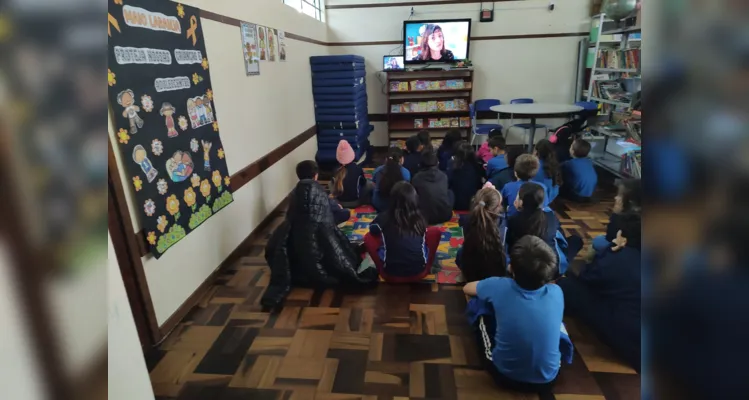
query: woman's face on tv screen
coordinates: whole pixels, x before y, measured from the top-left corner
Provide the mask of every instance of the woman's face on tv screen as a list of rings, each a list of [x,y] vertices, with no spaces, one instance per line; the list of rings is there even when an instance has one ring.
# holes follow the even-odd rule
[[[436,51],[441,51],[443,48],[444,39],[443,34],[441,30],[437,29],[428,37],[428,45],[431,50]]]

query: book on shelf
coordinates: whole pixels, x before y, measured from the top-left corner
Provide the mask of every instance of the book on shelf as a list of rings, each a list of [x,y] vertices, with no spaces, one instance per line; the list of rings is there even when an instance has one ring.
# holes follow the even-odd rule
[[[450,121],[450,127],[459,127],[459,118],[451,118]]]
[[[446,81],[442,80],[440,81],[439,82],[439,89],[442,90],[446,90],[447,88]]]
[[[426,112],[428,107],[427,106],[427,102],[425,101],[423,101],[418,103],[418,111],[421,112]]]
[[[438,109],[437,101],[428,101],[427,104],[427,112],[436,112]]]
[[[608,100],[625,103],[629,103],[631,100],[631,93],[626,92],[620,83],[616,81],[596,81],[593,87],[593,96]]]
[[[457,99],[455,100],[456,106],[455,104],[456,109],[464,111],[468,108],[467,105],[466,99]]]
[[[414,122],[414,128],[420,129],[424,127],[424,120],[422,119],[415,119]]]
[[[615,50],[600,50],[600,55],[598,58],[596,66],[598,68],[625,69],[639,69],[640,61],[640,49]]]
[[[416,90],[423,91],[423,90],[427,90],[428,86],[427,82],[426,82],[422,80],[418,80],[416,86]]]
[[[391,104],[390,108],[390,112],[393,113],[399,113],[400,111],[400,105],[398,104]]]
[[[428,90],[439,90],[440,88],[440,82],[438,81],[428,81]]]
[[[451,122],[449,121],[452,119],[448,118],[441,118],[440,121],[440,126],[445,128],[450,127]]]
[[[431,128],[435,128],[437,127],[438,119],[434,118],[429,118],[428,121],[428,127]]]
[[[460,117],[459,120],[459,127],[470,127],[470,117]]]
[[[397,81],[391,81],[390,84],[390,91],[393,92],[397,92],[399,89],[399,82]]]
[[[437,104],[437,110],[438,112],[442,112],[446,111],[446,102],[444,101],[438,101]]]
[[[398,91],[405,91],[405,92],[409,91],[409,83],[407,82],[399,82],[399,87]]]
[[[445,110],[448,111],[452,111],[456,109],[454,101],[445,101]]]

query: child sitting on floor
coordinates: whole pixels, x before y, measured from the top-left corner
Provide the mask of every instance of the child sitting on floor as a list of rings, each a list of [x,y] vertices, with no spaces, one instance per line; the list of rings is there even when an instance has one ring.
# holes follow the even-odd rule
[[[444,138],[442,142],[437,151],[437,155],[439,160],[439,169],[446,172],[449,161],[454,155],[454,148],[456,143],[462,140],[462,136],[460,130],[456,129],[449,129],[446,133]]]
[[[527,182],[521,186],[514,200],[514,205],[518,212],[508,217],[507,222],[506,243],[508,248],[512,248],[519,239],[527,235],[537,236],[553,249],[557,248],[555,240],[556,232],[559,227],[559,222],[553,211],[549,209],[544,210],[543,205],[545,201],[545,194],[543,186],[535,182]]]
[[[495,173],[493,178],[489,180],[497,190],[501,191],[505,185],[516,180],[514,168],[517,158],[521,155],[526,153],[522,147],[512,147],[507,149],[504,156],[508,166]]]
[[[418,282],[428,274],[434,261],[441,234],[440,230],[435,227],[427,227],[426,220],[419,210],[419,197],[413,186],[409,182],[401,181],[394,185],[390,197],[391,205],[386,211],[377,215],[370,225],[370,232],[364,237],[364,246],[377,267],[381,277],[388,282]]]
[[[592,329],[602,342],[609,346],[639,373],[641,365],[641,257],[641,220],[640,215],[630,213],[619,216],[619,229],[610,247],[597,254],[592,262],[584,266],[577,276],[572,269],[558,282],[563,292],[568,314],[577,318]]]
[[[343,207],[350,208],[355,208],[361,205],[369,204],[373,185],[367,181],[362,168],[354,162],[355,154],[349,142],[343,139],[339,143],[336,154],[337,161],[341,164],[335,173],[331,181],[331,194],[340,202]]]
[[[487,164],[494,156],[492,153],[489,142],[492,138],[498,136],[503,137],[501,129],[492,129],[487,136],[487,140],[481,145],[476,153],[478,157],[483,163],[483,164]]]
[[[391,147],[384,165],[377,167],[374,171],[372,177],[375,186],[372,198],[372,204],[378,212],[382,212],[388,209],[390,192],[396,183],[403,180],[410,181],[411,175],[409,171],[402,167],[403,161],[403,153],[401,149],[396,147]]]
[[[464,279],[468,282],[481,280],[491,277],[500,277],[506,275],[506,257],[500,231],[501,194],[488,182],[484,187],[476,193],[473,207],[463,228],[465,238],[463,245],[456,254],[456,264],[461,271]]]
[[[423,147],[421,151],[428,149],[433,150],[433,144],[431,140],[431,136],[428,130],[421,130],[415,135],[418,137],[419,141]]]
[[[562,164],[562,176],[564,183],[560,193],[563,197],[576,202],[589,202],[597,184],[597,175],[592,161],[588,156],[591,149],[590,143],[582,139],[577,139],[572,144],[570,148],[570,154],[573,159],[567,161]]]
[[[455,196],[454,209],[460,211],[465,211],[470,209],[472,199],[483,183],[483,169],[475,154],[472,146],[466,141],[460,141],[456,146],[455,154],[449,164],[447,172],[449,185]]]
[[[424,149],[424,145],[420,141],[417,135],[413,135],[406,140],[406,148],[407,152],[404,157],[403,167],[409,170],[412,176],[418,172],[421,155],[421,153]]]
[[[419,195],[419,207],[426,220],[429,225],[441,224],[450,220],[452,216],[452,210],[455,199],[454,194],[449,188],[448,177],[444,172],[438,169],[438,161],[437,156],[433,151],[425,150],[422,154],[420,171],[414,176],[411,182]]]
[[[307,179],[317,181],[319,170],[317,163],[311,160],[306,160],[297,164],[296,171],[297,176],[300,181]],[[344,208],[335,199],[328,197],[329,206],[333,214],[334,220],[337,225],[347,221],[351,215],[350,210]]]
[[[599,254],[609,248],[621,227],[620,221],[623,216],[631,214],[640,215],[642,210],[641,185],[639,179],[626,179],[618,182],[618,192],[615,198],[615,202],[610,220],[607,226],[606,235],[596,236],[591,243],[594,251]],[[589,258],[593,259],[591,254]]]
[[[550,283],[556,272],[556,255],[551,247],[535,236],[525,236],[516,242],[510,252],[509,277],[493,277],[477,282],[470,282],[464,286],[464,293],[490,305],[493,310],[493,315],[482,316],[477,323],[477,343],[483,355],[482,359],[487,370],[498,384],[513,390],[549,393],[559,371],[562,358],[560,348],[560,330],[564,309],[564,298],[559,287]]]
[[[528,154],[522,154],[516,159],[514,167],[514,173],[517,180],[509,183],[505,184],[501,191],[504,206],[507,211],[507,217],[512,216],[518,212],[515,206],[515,200],[520,189],[523,184],[530,181],[538,173],[539,167],[539,162],[536,156]],[[543,207],[548,206],[545,201]]]
[[[548,139],[542,139],[535,145],[534,154],[539,158],[539,171],[532,180],[539,183],[543,184],[547,190],[546,197],[547,204],[551,204],[557,196],[559,192],[559,188],[562,184],[561,175],[561,169],[557,161],[554,146]]]
[[[501,136],[495,136],[489,140],[489,146],[493,157],[487,162],[486,169],[486,177],[491,180],[497,173],[507,167],[507,161],[505,157],[505,152],[506,146],[505,139]]]

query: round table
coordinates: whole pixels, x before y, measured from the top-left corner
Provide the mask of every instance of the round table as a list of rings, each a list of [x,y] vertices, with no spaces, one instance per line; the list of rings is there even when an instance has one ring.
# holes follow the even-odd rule
[[[523,104],[504,104],[491,106],[489,110],[502,114],[510,114],[514,117],[523,117],[531,119],[531,126],[528,147],[528,151],[532,152],[534,144],[534,140],[536,128],[536,119],[538,115],[549,115],[547,114],[567,115],[577,113],[583,110],[583,107],[570,104],[544,103],[527,103]]]

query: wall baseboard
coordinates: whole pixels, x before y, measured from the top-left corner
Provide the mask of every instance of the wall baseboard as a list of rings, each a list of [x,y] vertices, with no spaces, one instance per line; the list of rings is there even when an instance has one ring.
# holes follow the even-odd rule
[[[202,298],[208,291],[223,271],[238,262],[242,256],[249,253],[254,243],[261,239],[261,236],[274,220],[288,207],[289,194],[252,230],[252,231],[221,263],[163,324],[159,327],[159,331],[162,342],[175,327],[187,316],[190,311]]]

